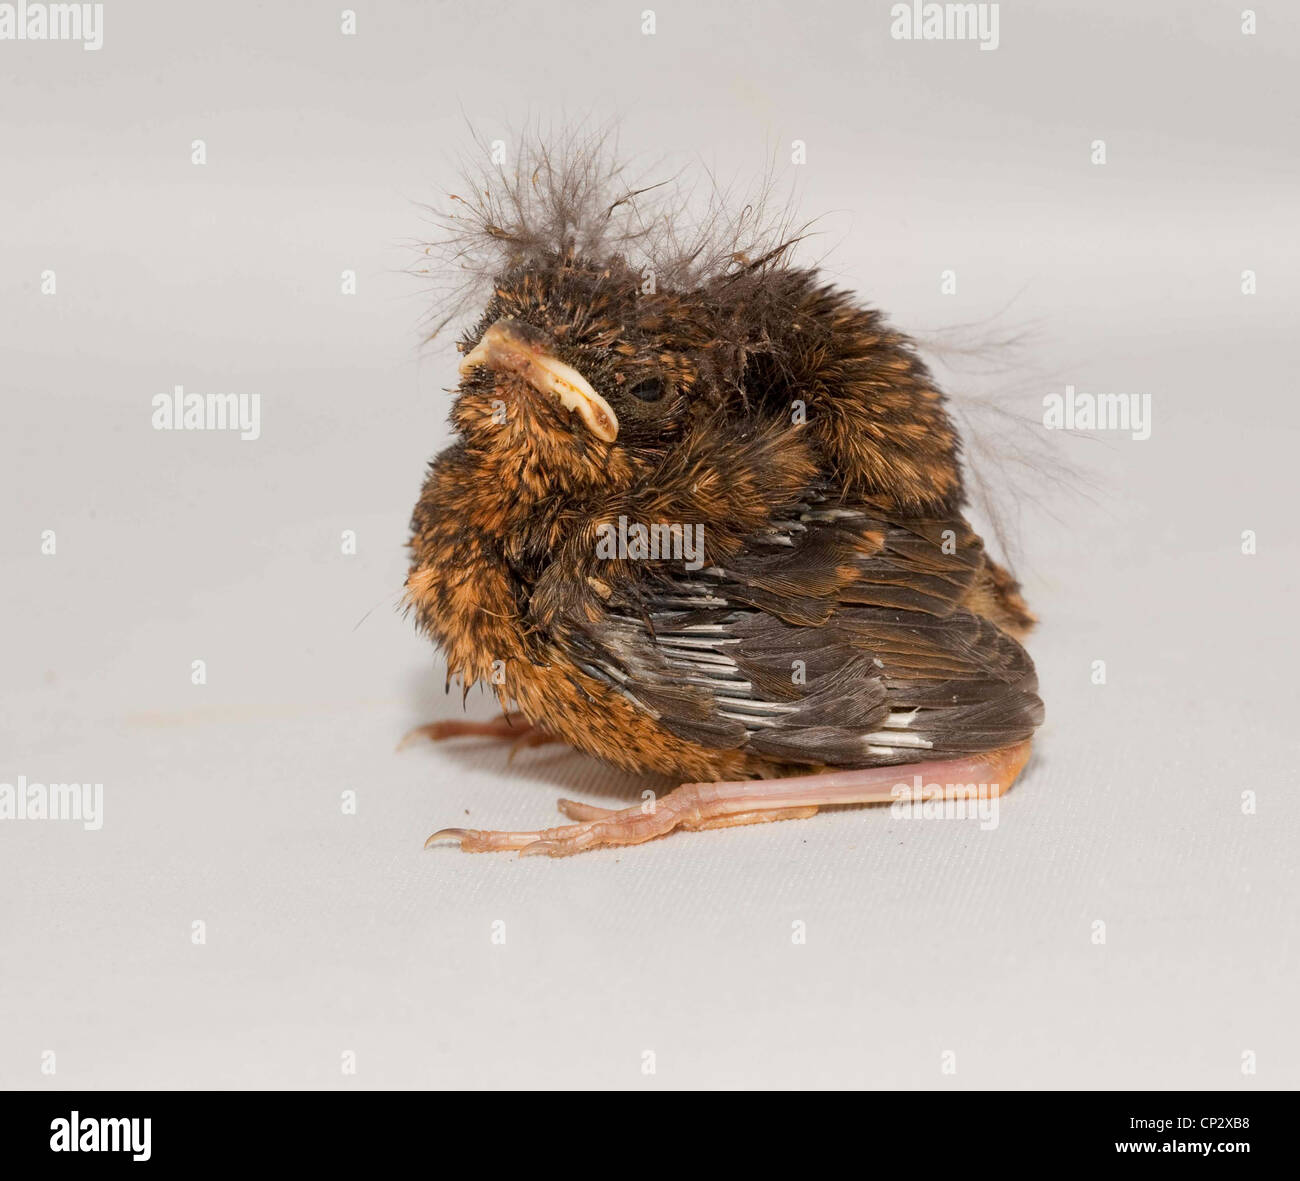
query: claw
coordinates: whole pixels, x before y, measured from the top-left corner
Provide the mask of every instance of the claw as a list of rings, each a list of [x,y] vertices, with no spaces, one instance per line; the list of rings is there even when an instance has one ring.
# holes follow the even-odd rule
[[[560,829],[512,832],[504,832],[457,828],[446,828],[436,832],[427,839],[424,846],[427,850],[432,843],[442,838],[454,839],[459,842],[461,851],[473,853],[519,850],[539,840],[567,836],[571,829]]]
[[[525,846],[519,850],[519,857],[546,855],[557,855],[551,851],[559,847],[559,842],[544,840],[537,840]]]
[[[400,752],[412,745],[418,738],[427,737],[432,737],[429,733],[430,726],[420,726],[414,728],[406,733],[395,747],[395,753]]]
[[[530,748],[557,741],[553,736],[539,730],[535,727],[526,728],[512,743],[507,759],[507,765],[511,765],[520,750]]]

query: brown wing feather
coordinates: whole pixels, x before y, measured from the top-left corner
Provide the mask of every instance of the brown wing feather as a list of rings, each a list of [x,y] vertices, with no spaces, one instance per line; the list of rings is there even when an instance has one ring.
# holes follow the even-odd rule
[[[744,750],[757,763],[854,767],[907,762],[1007,746],[1029,736],[1043,717],[1032,662],[1013,635],[976,609],[985,601],[991,576],[980,540],[961,519],[894,522],[877,507],[813,501],[783,514],[722,566],[687,574],[661,569],[638,586],[617,589],[596,619],[575,620],[558,641],[586,673],[615,687],[673,735],[711,748]]]

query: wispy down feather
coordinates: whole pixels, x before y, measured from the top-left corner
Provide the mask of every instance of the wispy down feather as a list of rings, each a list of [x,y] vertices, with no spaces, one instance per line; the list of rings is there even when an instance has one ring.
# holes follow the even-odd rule
[[[518,266],[567,252],[601,263],[618,257],[637,271],[652,270],[658,290],[691,290],[731,273],[763,271],[790,265],[790,249],[808,230],[793,219],[791,198],[779,199],[774,174],[769,170],[749,196],[743,198],[705,173],[710,188],[703,196],[678,173],[651,167],[636,172],[620,155],[614,133],[609,129],[593,132],[573,132],[548,140],[536,131],[524,136],[510,162],[493,166],[490,146],[475,135],[476,151],[462,163],[462,186],[428,209],[434,230],[418,270],[432,281],[435,295],[426,337],[431,340],[450,324],[478,311],[496,278]]]

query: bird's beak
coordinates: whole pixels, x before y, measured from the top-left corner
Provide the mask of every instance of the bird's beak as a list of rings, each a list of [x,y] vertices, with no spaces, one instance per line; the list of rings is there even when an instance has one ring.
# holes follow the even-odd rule
[[[537,390],[555,396],[564,408],[578,413],[589,430],[608,444],[616,439],[619,427],[616,416],[609,405],[577,370],[547,354],[543,349],[544,339],[541,333],[506,316],[489,327],[476,347],[461,360],[459,370],[465,376],[481,364],[497,371],[513,373],[521,377]]]

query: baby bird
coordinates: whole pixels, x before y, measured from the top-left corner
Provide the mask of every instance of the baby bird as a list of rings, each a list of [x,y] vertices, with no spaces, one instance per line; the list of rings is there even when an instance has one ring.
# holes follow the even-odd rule
[[[808,817],[823,805],[962,796],[979,784],[988,796],[1004,792],[1025,764],[1042,713],[1033,663],[1018,640],[1034,622],[1014,582],[966,522],[959,440],[941,394],[909,340],[849,294],[789,260],[789,240],[755,226],[751,211],[685,241],[671,214],[648,214],[638,194],[610,186],[619,173],[581,154],[564,163],[542,154],[462,206],[456,257],[493,275],[485,309],[461,342],[460,381],[450,416],[458,440],[433,461],[413,516],[406,603],[446,656],[449,678],[491,685],[508,716],[496,723],[441,722],[420,730],[432,738],[478,733],[564,743],[627,770],[668,772],[685,782],[657,800],[616,811],[560,800],[569,824],[525,832],[443,829],[428,839],[454,838],[463,850],[564,856],[598,846],[634,844],[674,831]]]

